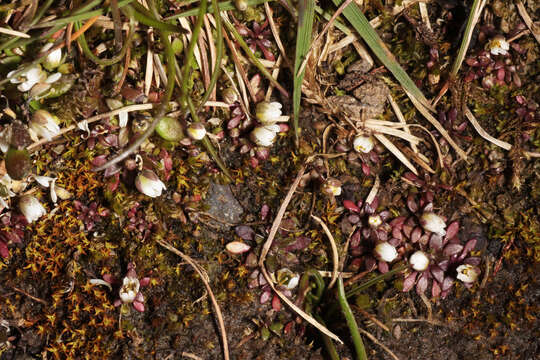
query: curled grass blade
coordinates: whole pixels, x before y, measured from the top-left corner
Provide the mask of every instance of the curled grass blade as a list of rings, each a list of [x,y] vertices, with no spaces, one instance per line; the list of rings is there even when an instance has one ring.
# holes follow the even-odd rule
[[[432,107],[421,91],[401,66],[369,23],[369,22],[356,3],[352,2],[348,7],[344,9],[343,14],[356,30],[373,52],[395,77],[397,81],[401,84],[406,91],[417,99],[419,102],[432,111]],[[332,0],[336,6],[340,6],[345,0]]]
[[[315,9],[315,0],[300,0],[299,5],[299,11],[295,58],[294,67],[293,92],[293,121],[296,145],[298,146],[300,129],[298,124],[301,100],[302,84],[305,72],[305,68],[298,72],[307,55],[311,44],[311,40],[314,17]]]

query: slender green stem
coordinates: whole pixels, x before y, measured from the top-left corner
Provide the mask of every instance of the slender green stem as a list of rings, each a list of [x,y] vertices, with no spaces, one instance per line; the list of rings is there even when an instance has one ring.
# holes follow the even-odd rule
[[[117,156],[98,168],[93,169],[93,171],[101,171],[123,160],[136,150],[149,136],[151,136],[159,122],[164,116],[167,110],[170,101],[172,97],[175,84],[175,56],[170,42],[168,38],[169,33],[165,31],[160,31],[160,38],[165,50],[165,54],[167,62],[167,84],[165,94],[152,123],[151,123],[149,127],[136,141]]]
[[[182,109],[186,109],[188,105],[187,100],[189,96],[189,89],[188,89],[190,81],[189,82],[190,73],[192,69],[194,60],[194,52],[203,23],[203,18],[206,13],[207,5],[207,0],[202,0],[199,6],[199,10],[196,22],[192,31],[192,35],[191,40],[186,51],[186,55],[184,65],[182,71],[182,82],[180,98],[180,105]]]
[[[210,154],[213,159],[226,176],[231,180],[233,179],[228,170],[226,166],[217,153],[213,145],[208,136],[206,136],[201,140],[206,149]],[[197,111],[190,96],[187,97],[187,102],[192,118],[194,122],[201,122],[197,114]]]
[[[340,360],[340,359],[339,355],[331,338],[325,334],[321,333],[320,334],[321,336],[326,350],[331,360]],[[314,314],[314,318],[323,325],[326,326],[325,322],[324,321],[320,315]]]
[[[224,18],[223,22],[229,31],[243,50],[248,57],[263,75],[285,96],[288,97],[288,92],[285,90],[262,64],[260,61],[251,50],[236,29],[228,20]]]
[[[97,64],[103,66],[110,66],[120,61],[124,58],[128,48],[130,47],[134,36],[135,30],[135,23],[134,19],[132,15],[132,10],[129,6],[125,8],[125,12],[129,15],[130,19],[129,26],[129,34],[120,51],[117,55],[110,59],[102,59],[96,56],[90,49],[86,40],[84,33],[80,36],[77,40],[83,51],[86,56],[91,60]],[[77,22],[74,27],[78,30],[80,27],[80,23]]]
[[[363,342],[359,332],[357,324],[351,309],[348,303],[344,288],[343,281],[341,276],[339,276],[338,281],[338,300],[342,311],[348,325],[356,352],[358,360],[367,360],[367,356]]]
[[[220,14],[217,0],[211,0],[214,8],[214,16],[216,23],[216,35],[217,39],[216,48],[216,56],[215,65],[210,81],[209,85],[200,103],[199,108],[204,105],[210,96],[217,83],[221,70],[221,64],[223,55],[224,41],[222,31],[222,27],[221,18]]]
[[[143,24],[154,28],[163,31],[174,33],[180,33],[184,31],[181,28],[172,24],[153,18],[153,14],[148,11],[145,7],[135,1],[132,5],[134,9],[134,16],[136,20]]]
[[[191,9],[168,17],[164,20],[174,20],[180,18],[197,15],[199,9]],[[219,11],[224,11],[235,10],[236,8],[234,1],[225,1],[218,4]],[[276,0],[248,0],[248,6],[253,7],[262,4],[266,2],[271,2]],[[211,5],[207,11],[210,12],[215,12],[215,5]],[[186,5],[192,2],[196,2],[198,0],[190,0],[183,3]]]
[[[407,265],[401,265],[391,270],[384,274],[382,274],[371,279],[360,285],[355,288],[352,289],[347,292],[347,297],[349,298],[354,295],[370,287],[379,282],[396,274],[401,272],[407,268]]]

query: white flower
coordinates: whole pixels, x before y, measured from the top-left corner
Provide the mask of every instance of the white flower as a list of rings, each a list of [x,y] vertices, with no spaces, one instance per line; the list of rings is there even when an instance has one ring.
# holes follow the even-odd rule
[[[278,102],[268,102],[264,101],[257,104],[256,109],[256,116],[260,123],[264,125],[276,123],[280,118],[282,113],[281,111],[282,105]]]
[[[476,281],[479,275],[479,269],[476,267],[468,264],[464,264],[457,267],[457,279],[460,280],[465,283],[468,284],[472,283]]]
[[[44,64],[45,68],[49,69],[50,70],[54,69],[60,65],[62,60],[62,50],[60,49],[56,49],[47,55],[45,60],[43,64]],[[50,50],[53,45],[53,43],[48,43],[42,48],[41,53],[45,53]]]
[[[135,185],[140,192],[148,196],[152,197],[156,197],[161,195],[162,191],[166,189],[164,184],[152,170],[144,169],[137,177],[135,181]]]
[[[24,92],[29,91],[34,85],[47,79],[47,73],[41,69],[40,65],[36,65],[30,67],[15,77],[11,78],[10,82],[15,84],[19,84],[17,88],[19,91]],[[10,77],[18,70],[10,71],[7,76]]]
[[[329,195],[337,196],[341,195],[342,191],[341,184],[342,186],[341,181],[338,180],[333,178],[328,178],[330,179],[327,179],[324,185],[323,190]]]
[[[37,220],[42,216],[46,214],[46,210],[41,204],[34,196],[30,195],[26,195],[21,197],[19,201],[19,208],[21,212],[26,218],[29,224]]]
[[[268,125],[266,126],[260,126],[255,128],[251,133],[251,138],[256,144],[260,146],[267,147],[271,146],[275,142],[277,132],[279,132],[279,125]]]
[[[374,250],[376,257],[380,260],[387,262],[391,262],[397,258],[398,254],[394,246],[393,246],[386,242],[382,242],[377,245]]]
[[[195,140],[202,140],[206,135],[206,131],[204,125],[201,123],[193,123],[188,127],[187,132],[190,137]]]
[[[278,283],[284,285],[287,289],[291,290],[295,288],[298,284],[300,278],[298,274],[292,272],[290,269],[286,268],[282,268],[276,271],[278,272],[276,273],[277,277]]]
[[[139,280],[135,277],[126,276],[123,280],[123,284],[120,289],[119,294],[120,298],[123,303],[132,303],[135,299],[138,293],[140,288],[140,284]]]
[[[353,146],[354,148],[357,152],[368,153],[372,150],[374,146],[374,142],[372,138],[369,136],[358,135],[360,136],[355,137],[354,141],[353,142]]]
[[[108,106],[110,110],[115,110],[121,108],[124,104],[119,100],[110,98],[105,100],[107,105]],[[118,113],[119,123],[120,128],[124,128],[127,124],[128,120],[128,113],[125,111],[121,111],[123,112]]]
[[[428,256],[422,251],[415,251],[417,252],[413,253],[409,259],[409,262],[414,270],[418,271],[422,271],[426,270],[430,262]]]
[[[499,35],[497,35],[489,41],[488,46],[489,50],[492,55],[506,55],[510,47],[509,43],[503,36]]]
[[[437,234],[443,237],[446,233],[445,229],[446,225],[443,219],[439,216],[432,212],[426,212],[421,215],[420,222],[421,226],[426,230]]]
[[[382,223],[382,218],[378,215],[372,215],[368,217],[368,223],[370,226],[375,228],[381,225]]]
[[[41,137],[49,141],[53,138],[60,132],[60,128],[57,123],[55,117],[45,110],[39,110],[35,112],[29,125],[31,131],[33,131],[36,135]]]

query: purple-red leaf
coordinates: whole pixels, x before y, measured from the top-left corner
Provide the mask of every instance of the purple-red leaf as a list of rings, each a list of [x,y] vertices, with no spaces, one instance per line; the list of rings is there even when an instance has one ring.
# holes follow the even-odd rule
[[[380,271],[383,274],[388,272],[389,270],[389,268],[388,263],[387,263],[383,261],[379,261],[378,264],[379,273]]]
[[[413,287],[415,283],[418,272],[413,272],[404,279],[403,284],[403,292],[407,292],[411,290]]]
[[[428,279],[427,274],[425,271],[420,277],[418,280],[416,287],[416,291],[419,295],[424,293],[426,290],[428,286]]]
[[[437,251],[441,249],[443,245],[442,237],[440,235],[433,233],[431,236],[429,243],[429,247],[434,250]]]
[[[476,266],[479,266],[481,262],[481,258],[479,257],[468,257],[470,258],[466,258],[463,262],[465,264]]]
[[[2,241],[0,241],[0,256],[5,259],[7,259],[9,256],[9,250],[6,244]]]
[[[409,194],[407,198],[407,205],[409,209],[412,213],[416,213],[418,209],[418,204],[416,201],[415,196],[416,198],[415,194]]]
[[[435,298],[439,297],[441,293],[441,288],[437,282],[435,280],[432,285],[432,297]]]
[[[454,238],[457,234],[459,230],[459,222],[457,221],[455,221],[448,225],[446,232],[446,239],[450,239]]]
[[[357,212],[359,213],[361,210],[353,201],[349,200],[344,200],[343,202],[343,206],[350,211]]]
[[[442,283],[443,283],[444,279],[444,272],[439,266],[435,265],[433,266],[431,266],[430,270],[432,275],[437,282]]]
[[[445,291],[449,290],[452,286],[454,282],[454,279],[451,277],[445,277],[442,284],[442,290]]]
[[[236,234],[241,238],[244,240],[248,241],[252,241],[254,238],[255,233],[253,229],[250,227],[246,225],[240,225],[235,228],[235,230]]]
[[[422,234],[422,229],[419,227],[415,227],[415,228],[412,232],[410,238],[412,243],[417,243],[420,238]]]
[[[263,304],[269,301],[272,295],[270,290],[267,290],[263,292],[260,297],[260,304]]]
[[[450,256],[455,255],[461,252],[463,248],[463,246],[459,244],[449,244],[444,248],[443,253],[443,255],[446,256]]]

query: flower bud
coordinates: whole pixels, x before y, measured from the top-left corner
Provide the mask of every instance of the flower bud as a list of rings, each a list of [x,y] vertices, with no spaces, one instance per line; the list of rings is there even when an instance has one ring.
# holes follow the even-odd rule
[[[323,186],[323,190],[326,194],[334,196],[340,196],[342,192],[341,183],[342,182],[337,179],[333,178],[328,178],[330,179],[327,179]]]
[[[206,131],[204,125],[201,123],[194,123],[189,126],[187,130],[188,134],[192,139],[197,140],[202,140],[206,135]]]
[[[235,5],[237,9],[237,10],[242,11],[246,11],[248,7],[248,1],[246,0],[235,0]]]
[[[38,136],[50,141],[60,132],[60,128],[57,123],[55,117],[45,110],[39,110],[35,112],[29,125],[31,131],[32,131]]]
[[[135,277],[130,276],[126,276],[123,280],[123,284],[119,291],[120,300],[124,303],[132,303],[135,299],[138,293],[140,288],[140,284],[139,280]]]
[[[166,189],[164,184],[152,170],[144,169],[137,177],[135,181],[135,185],[140,192],[148,196],[153,197],[157,197],[161,195],[162,191]]]
[[[374,142],[372,138],[373,137],[360,135],[354,138],[353,145],[354,148],[357,152],[368,153],[374,148]]]
[[[456,270],[457,272],[457,279],[467,284],[468,284],[472,283],[476,281],[478,277],[480,272],[478,268],[472,265],[468,264],[465,264],[458,266]]]
[[[492,55],[506,55],[510,47],[510,46],[508,42],[503,36],[499,35],[496,36],[490,40],[487,46],[489,50]]]
[[[422,251],[415,251],[417,252],[413,253],[409,259],[409,262],[414,270],[419,271],[425,271],[429,265],[429,259],[427,255],[427,254]]]
[[[46,69],[50,71],[56,68],[61,64],[62,60],[62,50],[60,49],[56,49],[47,55],[43,64]],[[46,52],[50,50],[53,45],[52,43],[48,43],[42,48],[41,52],[45,53]]]
[[[279,130],[279,125],[277,131],[274,126],[270,125],[271,126],[260,126],[255,128],[251,133],[251,137],[252,141],[256,143],[259,146],[268,147],[272,145],[276,139],[276,135]]]
[[[396,250],[393,246],[386,242],[381,242],[383,243],[380,243],[375,247],[374,252],[375,256],[380,260],[387,262],[391,262],[397,258],[398,254]]]
[[[375,228],[379,227],[382,223],[382,218],[378,215],[372,215],[368,217],[368,223],[371,227]]]
[[[21,212],[25,217],[29,224],[37,220],[42,216],[46,214],[46,210],[41,204],[38,199],[31,195],[26,195],[21,197],[19,201],[19,208]]]
[[[282,105],[278,102],[268,102],[264,101],[257,104],[256,109],[256,116],[260,123],[264,125],[276,123],[280,119],[281,115],[281,111]]]
[[[446,233],[445,229],[446,225],[443,219],[439,216],[432,212],[426,212],[421,215],[420,222],[421,226],[426,230],[437,234],[443,237]]]
[[[178,119],[173,118],[169,117],[163,117],[159,122],[156,128],[156,131],[164,140],[176,142],[182,140],[184,137],[183,128]]]

